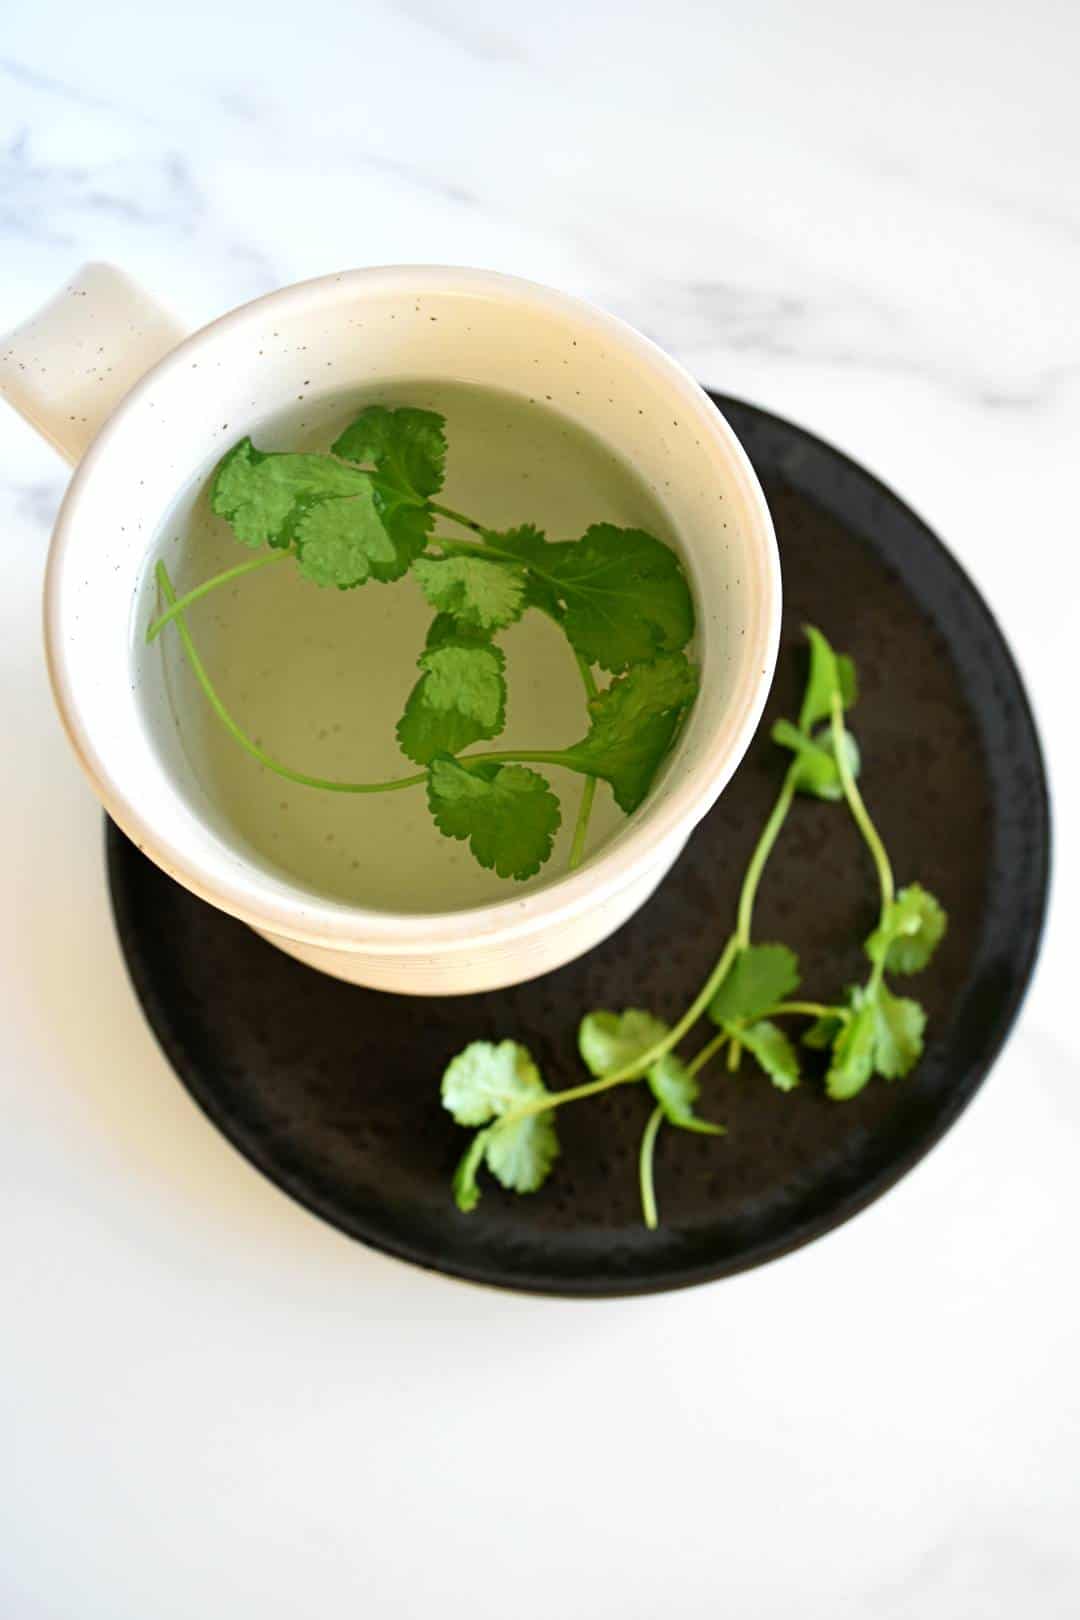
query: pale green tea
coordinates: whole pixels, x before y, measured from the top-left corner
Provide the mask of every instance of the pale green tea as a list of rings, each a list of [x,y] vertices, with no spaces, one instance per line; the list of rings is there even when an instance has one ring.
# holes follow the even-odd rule
[[[389,586],[370,581],[358,590],[319,589],[289,565],[265,568],[214,592],[185,614],[189,631],[225,706],[250,736],[277,759],[312,775],[349,780],[389,779],[416,772],[394,736],[434,611],[411,574]],[[237,834],[265,861],[317,893],[367,907],[410,912],[445,911],[513,898],[564,873],[584,778],[557,766],[544,770],[562,805],[562,822],[551,859],[537,877],[513,883],[478,865],[465,845],[442,836],[431,819],[423,787],[363,797],[317,791],[285,781],[243,752],[220,724],[191,674],[174,633],[165,633],[139,657],[162,660],[177,731],[191,770]],[[324,450],[364,404],[417,406],[444,414],[450,450],[441,502],[476,516],[494,530],[534,522],[552,539],[573,538],[597,522],[644,529],[670,545],[673,537],[661,507],[633,470],[610,450],[542,403],[466,384],[391,385],[314,410],[309,406],[273,419],[251,435],[262,449]],[[589,725],[581,676],[565,636],[543,613],[531,611],[498,635],[507,660],[508,718],[497,748],[557,749],[581,737]],[[244,558],[227,523],[213,515],[204,488],[179,503],[159,549],[179,594]],[[600,783],[589,828],[588,850],[596,850],[626,819]]]

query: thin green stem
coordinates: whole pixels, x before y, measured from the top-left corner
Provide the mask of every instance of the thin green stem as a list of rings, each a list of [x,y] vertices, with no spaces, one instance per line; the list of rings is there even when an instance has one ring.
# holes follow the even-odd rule
[[[741,890],[737,914],[736,937],[738,948],[745,949],[750,941],[753,911],[757,890],[766,864],[794,800],[796,789],[797,764],[793,764],[788,770],[773,809],[759,839],[745,873]]]
[[[892,902],[895,891],[894,879],[890,861],[853,776],[844,742],[843,709],[840,694],[835,691],[832,698],[831,728],[834,752],[843,790],[851,812],[875,863],[881,892],[881,908],[883,914]]]
[[[790,1015],[795,1016],[807,1016],[817,1018],[836,1018],[843,1022],[847,1022],[851,1016],[848,1009],[838,1006],[833,1006],[804,1001],[789,1001],[778,1004],[770,1010],[768,1016],[773,1017]]]
[[[591,668],[584,656],[575,649],[575,656],[585,689],[587,701],[593,701],[600,693]]]
[[[644,1224],[650,1230],[656,1230],[659,1224],[658,1212],[655,1194],[653,1161],[656,1138],[664,1116],[662,1107],[657,1106],[650,1116],[642,1137],[639,1159],[639,1183]]]
[[[510,1111],[502,1117],[504,1122],[521,1120],[566,1102],[602,1093],[619,1085],[639,1080],[653,1063],[677,1046],[705,1011],[730,968],[737,949],[737,942],[733,934],[698,995],[687,1011],[665,1036],[614,1073],[572,1089],[546,1095]]]
[[[478,534],[482,534],[486,532],[483,526],[474,520],[444,505],[429,500],[426,504],[429,510],[454,522]]]
[[[568,863],[568,870],[574,871],[584,859],[588,828],[596,791],[597,779],[591,775],[586,778],[578,811]]]
[[[268,754],[244,732],[222,703],[194,646],[181,610],[176,614],[175,622],[185,656],[194,676],[217,717],[237,742],[257,761],[277,774],[300,785],[344,793],[367,793],[391,791],[418,785],[427,779],[427,771],[412,776],[379,783],[346,783],[308,775],[283,764]],[[156,575],[161,594],[171,609],[179,606],[164,563],[158,561]]]
[[[568,870],[575,870],[584,859],[588,828],[596,793],[597,779],[591,775],[586,777],[579,806],[568,864]],[[598,688],[590,666],[582,654],[575,649],[575,657],[585,690],[586,702],[591,702],[598,694]]]
[[[151,643],[170,622],[194,603],[223,585],[272,564],[287,560],[294,555],[290,550],[275,550],[213,576],[174,601],[171,607],[151,624],[146,633],[146,642]]]
[[[703,1068],[722,1050],[729,1037],[726,1031],[721,1031],[706,1044],[686,1066],[687,1072],[692,1078]]]

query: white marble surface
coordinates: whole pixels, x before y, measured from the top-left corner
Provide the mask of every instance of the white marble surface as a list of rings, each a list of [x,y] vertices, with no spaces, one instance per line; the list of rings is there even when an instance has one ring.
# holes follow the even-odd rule
[[[194,323],[273,286],[346,265],[411,259],[479,263],[530,275],[597,298],[648,330],[709,382],[803,421],[867,462],[923,512],[975,574],[1019,652],[1049,747],[1059,827],[1055,902],[1046,953],[1018,1032],[982,1096],[947,1141],[888,1198],[824,1242],[756,1274],[684,1295],[594,1306],[499,1296],[446,1283],[367,1253],[292,1206],[219,1140],[171,1076],[133,1004],[112,936],[100,862],[100,820],[52,715],[37,643],[40,570],[66,471],[17,419],[0,414],[0,647],[7,732],[2,766],[4,1083],[0,1238],[0,1614],[7,1620],[470,1616],[788,1620],[1064,1620],[1080,1612],[1077,1229],[1080,1224],[1080,1053],[1068,909],[1080,901],[1076,826],[1077,432],[1080,397],[1077,9],[1063,0],[901,6],[761,0],[522,4],[520,0],[332,0],[304,9],[269,0],[166,7],[15,0],[0,42],[0,329],[21,317],[86,257],[118,260]]]

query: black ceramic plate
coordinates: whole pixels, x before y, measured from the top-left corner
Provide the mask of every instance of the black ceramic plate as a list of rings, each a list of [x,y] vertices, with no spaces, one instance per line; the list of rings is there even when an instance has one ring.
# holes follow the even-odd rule
[[[238,1149],[291,1196],[353,1236],[388,1253],[461,1278],[524,1290],[583,1296],[631,1294],[694,1284],[764,1262],[834,1228],[898,1180],[954,1122],[984,1078],[1014,1019],[1036,957],[1048,880],[1049,820],[1045,774],[1029,706],[1006,643],[975,588],[926,525],[873,477],[809,433],[740,402],[717,399],[752,459],[772,507],[782,555],[786,603],[781,661],[766,720],[795,713],[802,670],[800,625],[813,620],[857,659],[863,692],[853,724],[863,750],[863,787],[903,881],[918,877],[947,904],[952,927],[931,969],[916,983],[930,1017],[926,1057],[906,1081],[873,1083],[854,1102],[832,1104],[813,1082],[783,1096],[752,1070],[709,1078],[703,1107],[729,1126],[725,1140],[662,1131],[655,1170],[663,1227],[651,1234],[640,1224],[635,1161],[649,1102],[636,1086],[561,1111],[562,1158],[540,1194],[518,1198],[487,1182],[479,1210],[465,1217],[450,1202],[450,1176],[466,1138],[439,1106],[438,1081],[447,1059],[473,1038],[512,1036],[531,1047],[554,1090],[579,1081],[575,1028],[584,1010],[642,1005],[672,1017],[693,997],[731,925],[741,872],[776,791],[784,761],[763,728],[738,774],[653,899],[616,935],[579,962],[519,988],[465,998],[419,1001],[347,986],[305,968],[174,884],[110,827],[107,859],[119,935],[137,994],[170,1061],[198,1103]],[[826,995],[854,979],[862,967],[858,942],[874,924],[874,878],[853,826],[838,807],[801,800],[770,864],[755,916],[756,936],[791,941],[806,965],[805,993]]]

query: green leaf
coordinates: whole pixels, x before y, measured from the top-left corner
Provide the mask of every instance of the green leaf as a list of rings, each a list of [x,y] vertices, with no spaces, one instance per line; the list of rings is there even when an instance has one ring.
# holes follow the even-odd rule
[[[675,1054],[669,1052],[650,1067],[646,1075],[647,1083],[668,1122],[677,1127],[702,1134],[719,1135],[726,1134],[725,1128],[696,1116],[693,1106],[700,1094],[697,1080]]]
[[[505,659],[501,650],[486,642],[445,635],[440,627],[438,645],[428,647],[417,662],[423,675],[410,694],[397,728],[398,743],[406,756],[420,764],[428,764],[438,754],[454,755],[475,741],[494,738],[504,727],[506,702]]]
[[[211,509],[230,523],[238,539],[248,545],[284,548],[291,544],[295,522],[312,503],[338,497],[360,497],[371,494],[369,476],[326,455],[260,452],[246,436],[227,453],[216,469],[210,489]]]
[[[453,1058],[444,1071],[441,1088],[442,1103],[458,1124],[466,1126],[483,1125],[520,1105],[546,1094],[540,1072],[527,1048],[511,1039],[496,1043],[480,1040],[471,1043]]]
[[[456,1167],[452,1184],[455,1201],[459,1209],[467,1214],[475,1209],[480,1199],[480,1190],[476,1179],[485,1156],[490,1130],[481,1130],[476,1133]]]
[[[519,1193],[533,1192],[542,1185],[559,1153],[559,1146],[553,1111],[549,1110],[515,1121],[509,1121],[490,1127],[486,1147],[486,1160],[489,1170],[504,1187]]]
[[[474,1041],[450,1062],[442,1079],[442,1102],[459,1124],[487,1126],[478,1132],[458,1165],[454,1180],[454,1194],[459,1207],[466,1212],[476,1207],[480,1194],[476,1176],[483,1161],[504,1187],[523,1193],[536,1190],[546,1178],[559,1150],[553,1110],[543,1110],[520,1119],[504,1118],[517,1108],[549,1095],[527,1048],[506,1039],[498,1043]]]
[[[484,538],[486,543],[517,558],[529,566],[525,576],[525,605],[539,608],[556,618],[560,618],[562,612],[558,594],[553,583],[546,577],[545,558],[554,548],[548,545],[542,532],[533,525],[528,524],[506,531],[485,531]]]
[[[709,1016],[720,1028],[744,1020],[751,1021],[759,1019],[787,997],[798,987],[800,980],[797,955],[787,947],[779,944],[751,945],[740,951],[709,1007]]]
[[[849,1022],[842,1028],[833,1045],[831,1062],[825,1081],[827,1094],[835,1100],[849,1100],[864,1088],[873,1073],[877,1038],[877,1012],[874,1002],[865,1000],[863,991],[855,990],[853,997],[853,1014]]]
[[[800,1066],[797,1052],[784,1032],[775,1024],[767,1020],[761,1020],[739,1030],[738,1039],[768,1075],[778,1090],[789,1091],[797,1085],[800,1077]]]
[[[858,701],[859,691],[856,667],[852,658],[848,655],[834,654],[838,681],[841,697],[842,706],[845,711],[853,707]]]
[[[831,731],[823,728],[814,739],[808,738],[786,719],[774,723],[771,733],[773,741],[795,752],[798,762],[795,785],[797,791],[832,802],[841,801],[845,795],[832,744]],[[853,778],[858,778],[861,762],[858,748],[852,733],[845,728],[844,743],[848,763]]]
[[[698,681],[696,671],[682,653],[666,655],[651,663],[637,665],[589,702],[591,725],[586,737],[563,753],[566,760],[580,770],[610,782],[618,806],[629,814],[642,802],[681,725],[685,710],[696,694]]]
[[[906,974],[922,971],[929,963],[947,928],[947,915],[934,896],[916,882],[901,890],[887,909],[878,928],[866,942],[866,950],[872,961],[881,961],[887,971]]]
[[[407,494],[390,489],[374,487],[374,502],[382,522],[395,546],[400,564],[399,575],[423,552],[434,523],[434,516],[425,506],[416,504],[413,498]]]
[[[818,1050],[827,1050],[832,1047],[844,1026],[845,1020],[838,1015],[830,1014],[819,1018],[802,1034],[802,1043],[810,1048]]]
[[[349,498],[322,501],[307,508],[295,520],[294,531],[301,573],[316,585],[345,588],[361,585],[370,577],[385,581],[400,577],[405,568],[376,510],[370,484],[362,494]]]
[[[573,646],[590,663],[615,673],[665,652],[678,652],[687,644],[694,630],[694,611],[688,583],[676,553],[646,531],[603,524],[591,526],[580,540],[549,545],[533,566],[541,569],[565,607],[562,624]]]
[[[849,657],[836,654],[822,633],[810,624],[804,627],[809,642],[810,660],[808,677],[798,724],[799,730],[807,736],[816,724],[831,717],[833,692],[839,690],[843,707],[850,708],[856,700],[857,692],[855,666]]]
[[[436,608],[453,616],[464,625],[489,631],[501,628],[520,618],[525,606],[525,574],[511,565],[474,556],[452,555],[440,560],[418,558],[412,566],[425,597]]]
[[[668,1026],[645,1010],[629,1009],[621,1013],[600,1010],[586,1015],[579,1026],[578,1041],[580,1055],[593,1075],[603,1077],[630,1065],[640,1056],[664,1039],[668,1032]]]
[[[446,452],[445,418],[434,412],[408,407],[395,409],[375,405],[365,408],[341,434],[332,447],[333,453],[347,461],[374,465],[380,477],[419,497],[428,498],[438,492],[444,480]]]
[[[472,853],[481,866],[494,869],[499,876],[523,879],[536,874],[549,856],[561,819],[559,804],[543,776],[522,766],[479,763],[467,768],[450,757],[436,757],[429,765],[428,802],[437,826],[448,837],[468,841]]]
[[[922,1054],[926,1015],[920,1004],[913,999],[896,997],[882,984],[872,1004],[875,1017],[875,1041],[874,1064],[877,1073],[890,1080],[904,1076],[911,1070]]]

